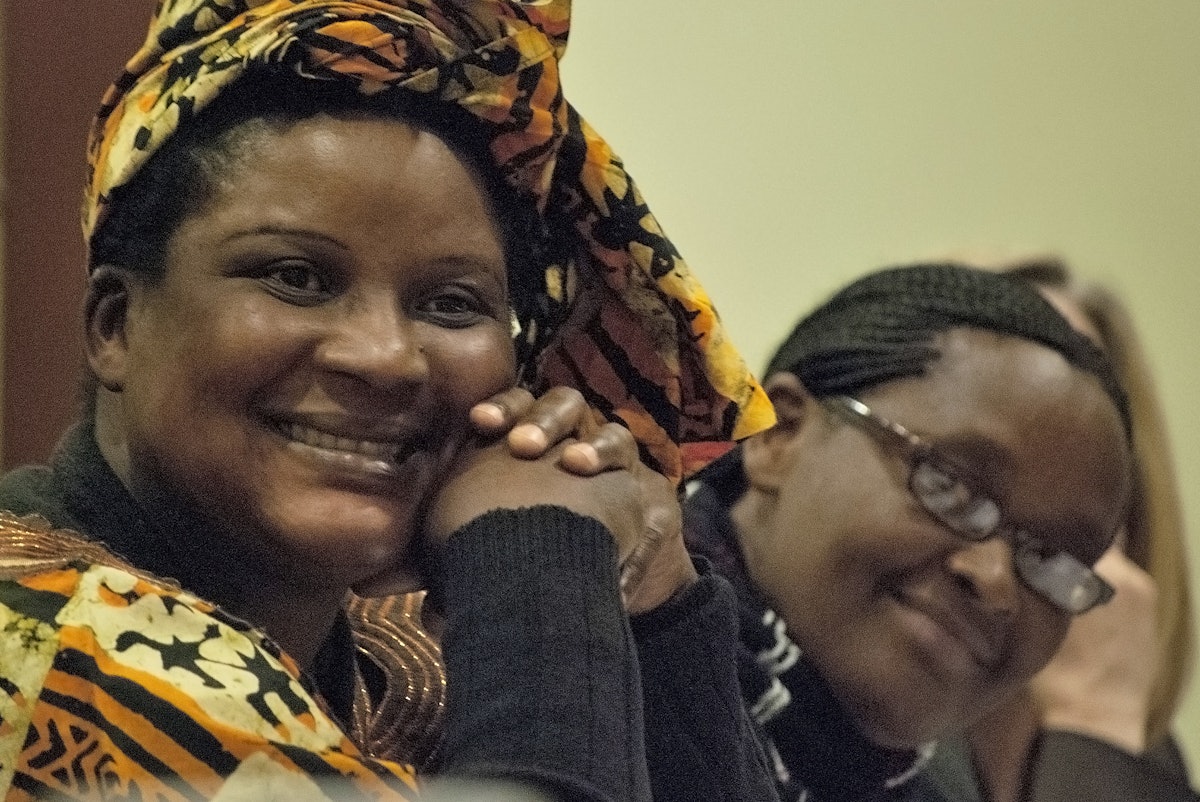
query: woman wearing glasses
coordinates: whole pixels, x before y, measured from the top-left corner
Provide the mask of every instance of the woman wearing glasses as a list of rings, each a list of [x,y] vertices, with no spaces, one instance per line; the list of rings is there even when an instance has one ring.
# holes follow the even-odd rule
[[[922,782],[912,782],[937,739],[960,729],[1021,687],[1054,654],[1073,617],[1105,602],[1112,590],[1092,569],[1122,523],[1129,487],[1130,455],[1128,406],[1105,357],[1026,284],[994,274],[942,263],[882,270],[852,284],[798,324],[769,365],[765,384],[780,417],[777,425],[712,464],[690,483],[685,524],[693,549],[708,554],[733,581],[741,596],[743,641],[754,658],[742,674],[748,696],[773,745],[783,800],[937,799]]]
[[[1053,660],[1018,694],[971,726],[964,738],[943,741],[925,774],[951,798],[963,802],[1017,802],[1030,786],[1051,797],[1095,800],[1192,799],[1184,758],[1171,734],[1193,663],[1193,631],[1188,572],[1186,527],[1163,409],[1141,338],[1127,308],[1110,288],[1078,279],[1059,256],[1039,254],[992,266],[1031,283],[1076,327],[1102,346],[1128,395],[1134,434],[1133,492],[1119,539],[1095,566],[1117,589],[1114,602],[1074,622]],[[1042,770],[1030,776],[1030,758],[1046,751],[1039,734],[1046,729],[1072,732],[1050,743],[1070,771]],[[1173,788],[1146,797],[1147,787]]]

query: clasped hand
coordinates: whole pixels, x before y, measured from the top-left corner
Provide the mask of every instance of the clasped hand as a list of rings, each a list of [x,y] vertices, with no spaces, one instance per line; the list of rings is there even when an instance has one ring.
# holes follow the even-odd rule
[[[489,511],[552,504],[600,521],[614,537],[620,561],[623,599],[630,614],[656,608],[697,577],[683,543],[680,508],[673,483],[641,463],[634,438],[623,425],[600,421],[576,390],[557,386],[536,399],[525,390],[511,388],[472,408],[471,420],[476,436],[464,444],[427,507],[422,527],[420,548],[437,550],[457,530]]]

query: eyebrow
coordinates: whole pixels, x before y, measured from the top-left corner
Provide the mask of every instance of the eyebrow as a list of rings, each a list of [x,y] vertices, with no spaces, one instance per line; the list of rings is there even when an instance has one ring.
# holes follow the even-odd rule
[[[234,231],[225,238],[224,242],[232,242],[245,238],[257,236],[273,236],[296,237],[313,240],[318,240],[345,250],[346,245],[337,239],[325,234],[307,229],[289,228],[284,226],[270,225],[262,225],[251,228]]]

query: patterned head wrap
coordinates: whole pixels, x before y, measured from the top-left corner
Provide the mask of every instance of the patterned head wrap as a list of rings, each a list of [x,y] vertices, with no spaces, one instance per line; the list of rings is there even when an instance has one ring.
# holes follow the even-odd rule
[[[90,242],[104,219],[112,191],[129,183],[152,155],[193,116],[255,65],[272,64],[316,80],[351,82],[366,96],[401,88],[461,108],[477,119],[488,141],[491,159],[505,182],[534,199],[544,222],[570,241],[568,256],[533,266],[542,302],[519,323],[530,347],[524,369],[539,385],[566,384],[579,388],[597,411],[628,426],[648,456],[669,476],[681,475],[678,443],[739,439],[771,426],[774,416],[766,397],[727,338],[711,302],[656,221],[618,157],[563,98],[558,69],[570,28],[568,0],[161,0],[145,42],[104,98],[89,140],[90,173],[82,213],[84,236]]]

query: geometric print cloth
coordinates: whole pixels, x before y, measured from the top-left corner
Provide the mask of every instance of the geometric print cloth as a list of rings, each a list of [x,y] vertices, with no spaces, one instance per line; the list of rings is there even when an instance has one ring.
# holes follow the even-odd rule
[[[415,799],[416,781],[409,767],[365,757],[343,733],[290,658],[261,632],[177,587],[123,565],[103,549],[68,532],[52,530],[43,519],[0,513],[0,750],[0,793],[7,799],[160,799],[165,800],[268,799]]]

